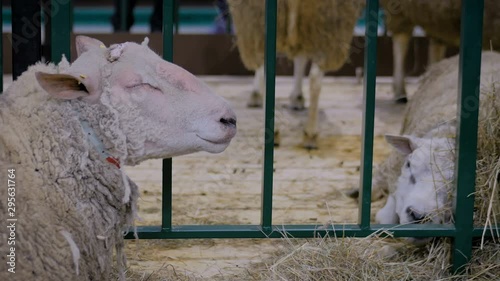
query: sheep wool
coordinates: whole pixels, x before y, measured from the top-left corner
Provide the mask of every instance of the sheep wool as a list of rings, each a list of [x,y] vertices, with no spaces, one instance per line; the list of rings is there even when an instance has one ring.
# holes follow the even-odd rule
[[[458,55],[433,65],[423,77],[420,85],[408,105],[400,132],[401,135],[412,135],[418,137],[444,137],[455,138],[456,126],[458,83]],[[500,53],[485,51],[482,53],[481,76],[481,86],[478,136],[480,140],[488,138],[490,133],[496,131],[490,127],[495,125],[490,122],[491,118],[498,120],[498,109],[500,109],[500,102],[498,90],[500,78]],[[400,153],[393,151],[383,163],[378,166],[374,174],[374,197],[378,196],[383,192],[394,192],[396,187],[396,181],[400,174],[404,158]],[[480,157],[496,154],[496,147],[489,142],[478,142],[478,163],[488,162]],[[484,182],[477,182],[477,186],[484,185]]]
[[[459,46],[461,13],[461,0],[442,0],[438,1],[428,0],[381,0],[381,4],[386,12],[388,29],[394,33],[411,33],[416,25],[421,26],[429,37],[435,38],[444,43],[453,46]],[[494,50],[498,48],[500,43],[500,36],[498,32],[500,29],[500,22],[498,19],[500,16],[500,1],[496,0],[484,0],[483,37],[483,47],[490,50],[490,41],[492,42]]]
[[[277,51],[284,54],[291,59],[298,56],[304,56],[313,60],[323,71],[339,69],[349,57],[354,27],[365,1],[361,0],[350,1],[336,0],[318,0],[310,1],[288,0],[278,0],[277,27]],[[264,63],[265,43],[265,1],[239,0],[228,0],[237,35],[237,44],[241,58],[246,68],[256,70]]]
[[[116,259],[123,276],[125,258],[121,250],[123,246],[123,226],[133,226],[138,191],[137,186],[127,178],[129,189],[127,193],[120,169],[102,159],[97,151],[90,144],[85,133],[81,128],[81,121],[86,120],[98,133],[105,132],[116,142],[112,146],[117,148],[115,154],[119,159],[126,156],[125,139],[118,126],[116,114],[106,104],[107,95],[103,92],[102,103],[92,104],[80,100],[64,101],[51,98],[41,88],[35,78],[35,72],[59,73],[58,67],[52,64],[46,65],[41,63],[31,67],[16,80],[7,91],[0,96],[0,180],[2,184],[0,191],[0,218],[3,223],[9,218],[15,218],[15,233],[5,227],[0,228],[1,250],[0,280],[107,280],[113,264],[113,248],[117,249]],[[13,180],[16,193],[7,190],[8,170],[15,171]],[[15,274],[7,271],[10,261],[14,261]],[[15,199],[15,208],[7,203],[7,196]],[[67,67],[68,63],[63,61],[59,68]],[[11,258],[4,253],[13,253],[16,258]],[[125,195],[129,196],[123,204]],[[9,236],[16,238],[8,241]]]

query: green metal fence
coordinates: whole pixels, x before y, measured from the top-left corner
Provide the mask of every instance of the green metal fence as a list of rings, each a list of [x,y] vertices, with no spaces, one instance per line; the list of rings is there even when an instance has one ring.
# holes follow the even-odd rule
[[[277,0],[266,0],[266,49],[265,64],[266,82],[264,159],[262,185],[261,223],[257,225],[172,225],[172,159],[163,160],[162,224],[158,226],[138,226],[138,238],[143,239],[233,238],[280,238],[284,236],[300,238],[334,235],[338,237],[364,237],[388,228],[396,237],[451,237],[453,245],[453,271],[462,271],[465,264],[470,260],[473,238],[483,235],[483,226],[473,226],[473,216],[477,137],[478,107],[468,107],[466,103],[479,105],[479,84],[481,60],[482,23],[484,0],[462,0],[462,30],[461,35],[458,116],[460,123],[457,134],[457,158],[456,173],[457,195],[455,225],[443,225],[418,224],[410,225],[375,225],[370,223],[374,123],[376,56],[377,50],[378,0],[367,0],[366,12],[364,101],[360,188],[359,219],[357,224],[339,225],[331,225],[326,228],[322,225],[273,225],[272,217],[274,138],[276,36]],[[71,1],[50,0],[52,5],[51,22],[51,52],[53,60],[59,60],[62,53],[69,57],[70,47],[70,35]],[[163,53],[166,60],[173,61],[174,0],[164,0],[163,9]],[[125,238],[134,238],[131,233]]]

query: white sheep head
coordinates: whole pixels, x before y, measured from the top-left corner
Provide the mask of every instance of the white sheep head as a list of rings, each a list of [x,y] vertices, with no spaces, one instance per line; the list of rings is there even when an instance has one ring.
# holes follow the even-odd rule
[[[216,153],[222,152],[229,144],[236,132],[236,117],[226,101],[212,92],[204,83],[187,71],[162,59],[145,44],[138,44],[129,42],[108,47],[98,40],[79,35],[76,39],[77,53],[78,57],[72,65],[59,74],[37,72],[36,77],[42,88],[53,98],[65,100],[79,99],[91,104],[104,103],[117,114],[120,128],[126,136],[128,148],[125,163],[133,165],[150,158],[165,158],[200,151]]]
[[[454,171],[454,138],[420,138],[412,136],[397,136],[387,135],[385,140],[405,156],[405,161],[401,169],[401,173],[396,184],[396,191],[390,195],[386,204],[376,215],[377,222],[384,224],[432,223],[437,224],[447,223],[451,222],[455,193],[453,189]]]

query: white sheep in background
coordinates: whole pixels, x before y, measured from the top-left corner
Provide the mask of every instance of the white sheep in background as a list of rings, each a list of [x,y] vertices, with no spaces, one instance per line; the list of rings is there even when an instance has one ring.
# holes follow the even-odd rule
[[[392,33],[393,47],[393,88],[395,101],[403,103],[407,101],[407,96],[405,86],[405,71],[404,64],[413,30],[415,26],[420,26],[425,30],[426,36],[430,37],[428,63],[429,65],[438,61],[444,58],[446,50],[446,45],[459,47],[460,39],[461,0],[381,0],[381,5],[385,11],[387,28]],[[489,50],[491,41],[494,50],[500,47],[500,0],[484,0],[483,39],[483,48]]]
[[[386,204],[376,215],[376,222],[384,224],[431,223],[449,223],[452,218],[456,193],[454,188],[456,115],[458,86],[458,56],[436,63],[425,75],[422,83],[409,103],[400,136],[386,136],[387,141],[398,150],[392,152],[387,159],[375,172],[374,193],[380,193],[381,189],[388,188],[390,193]],[[479,138],[488,138],[487,134],[480,132],[494,132],[494,128],[498,123],[500,104],[500,95],[498,91],[500,84],[500,54],[492,52],[483,52],[482,56],[481,79],[481,104],[479,130]],[[491,140],[487,146],[479,142],[478,149],[478,163],[487,161],[481,158],[485,155],[492,156],[488,151],[495,151],[499,148],[490,147]],[[497,163],[497,159],[492,159],[493,163]]]
[[[1,222],[7,222],[7,169],[15,169],[16,188],[15,192],[16,244],[7,246],[5,242],[10,234],[5,226],[0,228],[1,250],[2,251],[0,280],[109,280],[115,247],[120,279],[124,279],[123,231],[125,226],[133,226],[138,194],[137,186],[125,176],[121,164],[135,165],[146,159],[165,158],[198,151],[221,152],[228,146],[236,131],[236,118],[226,101],[213,93],[206,85],[184,69],[163,60],[147,47],[147,38],[141,45],[129,42],[107,47],[99,41],[88,37],[80,36],[76,39],[78,58],[71,66],[65,59],[58,66],[41,64],[33,65],[15,81],[0,97],[0,196]],[[10,247],[15,247],[15,274],[9,273],[6,269]]]
[[[345,63],[349,56],[354,27],[364,5],[364,0],[345,1],[341,0],[319,0],[311,1],[289,0],[278,0],[277,35],[277,51],[286,54],[288,58],[294,59],[294,87],[290,96],[291,108],[298,109],[304,109],[304,99],[302,93],[302,81],[308,59],[313,61],[309,75],[310,81],[310,98],[308,122],[305,126],[303,146],[310,149],[317,148],[318,126],[318,105],[322,79],[326,71],[337,70]],[[254,88],[248,105],[252,107],[262,107],[262,95],[265,91],[264,73],[265,35],[265,0],[227,0],[236,30],[237,43],[241,58],[246,68],[256,71]]]

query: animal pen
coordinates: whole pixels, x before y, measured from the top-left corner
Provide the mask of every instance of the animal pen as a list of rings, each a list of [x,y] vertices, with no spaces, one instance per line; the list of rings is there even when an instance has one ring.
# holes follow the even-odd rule
[[[378,14],[379,7],[378,0],[366,0],[365,24],[364,98],[360,180],[359,218],[357,224],[336,224],[325,227],[321,225],[276,225],[272,222],[274,147],[276,41],[277,0],[266,0],[266,43],[265,66],[266,95],[265,99],[264,150],[262,177],[261,208],[260,225],[172,225],[172,166],[176,163],[170,159],[163,159],[162,192],[162,220],[159,226],[140,226],[137,230],[138,239],[183,239],[206,238],[280,238],[284,237],[305,238],[333,235],[340,237],[364,237],[387,230],[397,237],[451,237],[453,245],[453,272],[461,272],[471,256],[473,239],[483,235],[484,227],[473,224],[477,137],[482,37],[483,0],[462,0],[462,18],[459,73],[459,91],[457,145],[456,181],[457,191],[455,221],[454,225],[413,224],[409,225],[376,225],[370,223],[375,101],[375,91]],[[43,7],[28,0],[17,0],[12,2],[13,79],[17,77],[30,66],[41,59],[41,27],[40,20]],[[72,28],[72,3],[68,0],[44,0],[43,10],[49,15],[45,19],[48,27],[46,39],[50,46],[50,59],[57,63],[63,55],[70,56],[70,43]],[[174,21],[176,7],[175,0],[163,0],[163,57],[169,61],[173,60],[173,43]],[[36,29],[26,29],[26,19],[32,22]],[[125,238],[135,238],[130,232]],[[3,72],[3,62],[0,66]]]

